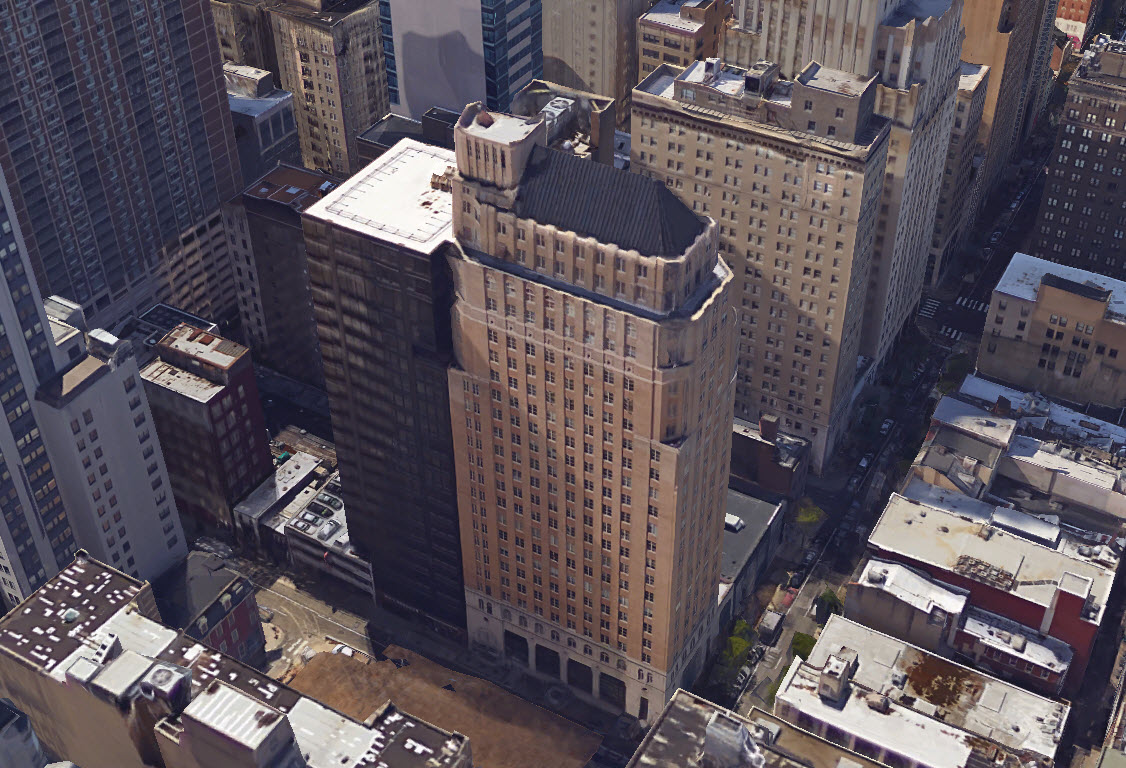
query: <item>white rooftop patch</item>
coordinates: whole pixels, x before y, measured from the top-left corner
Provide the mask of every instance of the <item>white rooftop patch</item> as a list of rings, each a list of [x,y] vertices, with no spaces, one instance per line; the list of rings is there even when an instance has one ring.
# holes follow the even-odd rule
[[[361,234],[430,254],[439,244],[452,240],[452,194],[431,186],[431,180],[456,164],[455,152],[405,138],[375,161],[354,175],[306,211],[307,216],[343,227]]]

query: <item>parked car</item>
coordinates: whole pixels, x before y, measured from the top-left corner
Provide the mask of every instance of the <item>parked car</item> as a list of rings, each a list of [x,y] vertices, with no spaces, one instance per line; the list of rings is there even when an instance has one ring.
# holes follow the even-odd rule
[[[866,470],[870,463],[870,455],[866,455],[861,458],[857,466],[858,470]]]
[[[799,570],[792,573],[788,582],[787,586],[791,588],[796,588],[800,587],[805,577],[804,571]]]
[[[1014,211],[1021,205],[1021,201],[1019,197],[1013,201],[1010,206],[1010,211]]]
[[[880,436],[887,436],[893,428],[896,422],[892,419],[887,419],[881,424],[880,431]]]
[[[818,555],[817,551],[813,549],[810,549],[805,552],[801,562],[801,565],[803,569],[810,567],[816,560]]]
[[[1000,230],[993,232],[990,238],[990,244],[993,245],[997,244],[1002,238],[1003,234]]]
[[[858,472],[851,477],[848,483],[847,488],[848,493],[854,493],[858,490],[863,479],[862,473]]]
[[[994,252],[994,249],[990,247],[987,247],[982,250],[982,256],[987,260],[991,258]]]
[[[751,663],[757,663],[765,656],[766,648],[761,644],[756,644],[749,653],[748,660]]]
[[[743,666],[739,671],[736,677],[735,682],[736,687],[741,689],[750,679],[752,670],[749,666]]]

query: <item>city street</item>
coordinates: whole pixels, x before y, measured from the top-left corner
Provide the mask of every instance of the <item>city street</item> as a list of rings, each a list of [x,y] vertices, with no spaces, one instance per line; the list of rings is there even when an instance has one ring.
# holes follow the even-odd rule
[[[943,284],[923,297],[917,316],[920,327],[926,330],[937,343],[952,346],[957,342],[976,343],[980,340],[993,290],[1015,252],[1028,250],[1046,180],[1043,169],[1047,159],[1046,154],[1036,158],[1031,168],[1024,171],[1032,175],[1018,188],[1019,204],[1015,210],[1010,207],[1015,198],[996,201],[989,209],[1000,209],[993,218],[988,218],[989,211],[984,211],[978,225],[979,236],[966,245],[968,253],[951,265]],[[993,233],[1001,232],[1000,240],[991,244]]]

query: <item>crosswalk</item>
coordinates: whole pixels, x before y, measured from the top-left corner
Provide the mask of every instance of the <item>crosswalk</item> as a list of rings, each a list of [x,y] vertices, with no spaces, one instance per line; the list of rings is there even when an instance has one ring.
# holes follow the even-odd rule
[[[957,301],[957,305],[971,310],[977,312],[984,312],[988,311],[989,303],[967,297],[959,297]]]
[[[919,316],[925,318],[933,318],[935,314],[942,304],[934,299],[926,298],[922,303],[918,313]]]
[[[963,332],[958,330],[944,325],[939,331],[940,335],[950,338],[955,341],[960,341],[967,335]]]

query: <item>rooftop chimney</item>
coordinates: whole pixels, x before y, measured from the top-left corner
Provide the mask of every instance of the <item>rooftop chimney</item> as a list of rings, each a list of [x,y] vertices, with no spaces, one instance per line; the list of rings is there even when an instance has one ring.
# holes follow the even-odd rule
[[[846,696],[849,682],[857,666],[858,656],[854,650],[847,648],[841,648],[839,652],[830,656],[821,671],[818,688],[819,695],[824,699],[834,702],[839,702]]]
[[[995,411],[996,415],[1005,418],[1009,418],[1012,411],[1011,403],[1007,397],[999,396],[996,403]]]
[[[778,434],[778,426],[779,420],[777,416],[764,414],[760,418],[759,423],[760,433],[763,439],[772,444],[776,441]]]
[[[710,717],[706,727],[704,743],[700,763],[706,768],[762,768],[765,764],[765,758],[743,722],[722,711],[716,711]]]

